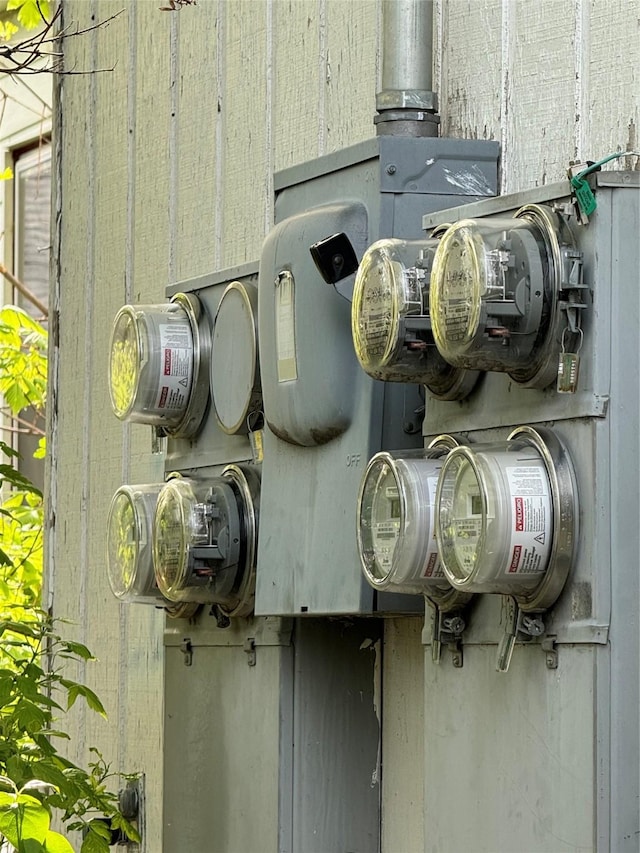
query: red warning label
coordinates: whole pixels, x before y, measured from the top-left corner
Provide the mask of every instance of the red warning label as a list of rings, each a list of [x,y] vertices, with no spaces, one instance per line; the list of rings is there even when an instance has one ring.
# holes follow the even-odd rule
[[[433,577],[434,571],[438,557],[437,551],[430,554],[424,573],[424,577]]]
[[[515,531],[524,531],[524,514],[523,497],[515,497]]]
[[[522,549],[522,545],[515,545],[513,548],[512,559],[508,571],[510,573],[517,573],[521,559]]]

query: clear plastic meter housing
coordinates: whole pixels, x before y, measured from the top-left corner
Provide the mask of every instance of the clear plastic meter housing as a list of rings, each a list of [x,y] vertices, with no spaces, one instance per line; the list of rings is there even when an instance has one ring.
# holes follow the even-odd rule
[[[194,295],[177,294],[171,302],[154,305],[127,305],[120,309],[114,321],[111,339],[109,371],[109,388],[113,412],[120,420],[148,424],[163,428],[170,434],[189,435],[196,431],[204,413],[208,396],[208,374],[206,378],[206,395],[202,400],[202,371],[208,368],[208,328],[199,302]]]
[[[441,239],[435,254],[431,279],[430,301],[434,340],[441,355],[448,362],[461,368],[508,372],[516,380],[535,387],[545,387],[557,375],[557,351],[560,337],[557,325],[560,313],[557,304],[562,281],[561,243],[565,248],[574,244],[566,226],[555,213],[541,206],[529,205],[511,217],[463,220],[449,227]]]
[[[124,602],[153,604],[161,606],[167,603],[156,582],[153,566],[152,541],[152,525],[157,499],[164,484],[123,485],[117,490],[112,500],[107,520],[107,569],[109,584],[115,596]]]
[[[376,454],[370,461],[364,474],[359,494],[357,516],[357,540],[363,574],[372,588],[384,591],[426,595],[441,604],[456,595],[445,577],[435,540],[434,515],[437,480],[445,457],[455,442],[449,436],[440,438],[430,449],[423,451],[395,453],[383,452]]]
[[[253,610],[255,587],[255,563],[259,493],[259,480],[256,470],[229,464],[220,476],[201,481],[179,478],[171,479],[159,494],[153,525],[153,544],[154,564],[158,588],[169,601],[215,604],[229,616],[246,616]]]
[[[414,382],[427,385],[434,395],[449,398],[463,396],[471,389],[465,388],[463,394],[458,394],[459,374],[442,358],[434,344],[429,311],[429,287],[432,262],[438,243],[437,239],[418,241],[404,241],[396,239],[385,239],[372,244],[365,253],[359,266],[354,287],[352,306],[352,334],[355,352],[362,368],[373,378],[388,381]]]
[[[507,442],[453,449],[443,464],[438,484],[435,533],[445,576],[455,589],[473,593],[499,593],[511,595],[532,608],[545,609],[555,600],[566,580],[575,541],[575,490],[572,470],[564,449],[553,434],[520,427]]]

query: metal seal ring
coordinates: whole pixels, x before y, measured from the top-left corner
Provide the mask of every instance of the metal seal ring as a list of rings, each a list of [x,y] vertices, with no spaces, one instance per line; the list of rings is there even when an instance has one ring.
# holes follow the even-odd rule
[[[539,612],[547,610],[556,602],[564,587],[573,563],[578,540],[579,525],[578,510],[578,495],[574,468],[566,448],[556,434],[546,427],[521,426],[512,431],[507,440],[522,439],[536,448],[541,455],[550,481],[553,512],[553,542],[547,570],[539,586],[528,594],[514,596],[521,610],[527,612]]]

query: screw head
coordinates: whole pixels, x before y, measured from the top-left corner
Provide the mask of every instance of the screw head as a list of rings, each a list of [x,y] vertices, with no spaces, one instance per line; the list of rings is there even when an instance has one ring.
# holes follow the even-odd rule
[[[392,175],[396,173],[397,169],[397,167],[393,164],[389,164],[386,168],[386,170],[387,174]]]

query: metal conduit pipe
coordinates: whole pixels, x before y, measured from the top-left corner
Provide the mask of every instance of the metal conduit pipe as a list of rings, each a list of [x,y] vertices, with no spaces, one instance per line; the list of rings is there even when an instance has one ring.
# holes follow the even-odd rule
[[[437,96],[432,90],[433,38],[433,0],[383,0],[382,9],[383,42],[382,73],[382,90],[376,94],[376,108],[378,112],[374,119],[378,134],[425,136],[437,136],[439,120],[437,113]]]

